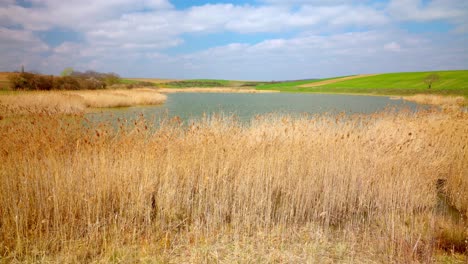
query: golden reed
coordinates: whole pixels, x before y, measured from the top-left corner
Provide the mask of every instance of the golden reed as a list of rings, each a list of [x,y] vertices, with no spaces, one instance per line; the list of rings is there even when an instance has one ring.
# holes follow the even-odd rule
[[[262,116],[244,125],[231,118],[214,117],[182,125],[179,119],[167,120],[155,127],[142,117],[130,123],[121,122],[119,128],[108,123],[85,125],[83,116],[34,115],[26,118],[0,120],[0,260],[34,262],[193,262],[197,263],[226,262],[389,262],[402,263],[435,261],[441,257],[463,258],[466,225],[463,221],[468,211],[468,119],[466,113],[416,112],[385,112],[372,115],[340,116],[321,115],[301,118]],[[460,215],[458,222],[442,216],[438,206],[441,192],[435,185],[442,179],[444,196]]]

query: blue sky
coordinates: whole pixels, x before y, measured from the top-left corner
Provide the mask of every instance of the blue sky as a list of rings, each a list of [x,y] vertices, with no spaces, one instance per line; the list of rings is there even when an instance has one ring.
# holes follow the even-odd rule
[[[171,0],[88,0],[74,1],[52,0],[1,0],[0,8],[0,71],[18,70],[23,64],[27,69],[49,74],[58,74],[67,66],[81,71],[90,69],[105,72],[114,72],[126,77],[195,78],[216,78],[254,80],[273,80],[317,78],[366,73],[455,69],[468,69],[468,1],[460,0],[253,0],[232,1],[228,0],[195,1]]]

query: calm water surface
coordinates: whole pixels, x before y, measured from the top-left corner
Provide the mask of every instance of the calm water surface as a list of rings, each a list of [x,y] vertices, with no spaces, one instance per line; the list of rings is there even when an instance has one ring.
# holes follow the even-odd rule
[[[294,115],[324,113],[337,113],[341,112],[352,113],[372,113],[383,110],[387,107],[393,107],[399,109],[408,108],[414,110],[417,108],[417,104],[401,100],[393,100],[388,97],[376,96],[337,95],[319,94],[304,94],[282,93],[260,94],[237,94],[215,93],[177,93],[173,94],[168,94],[168,98],[165,104],[157,106],[134,107],[103,110],[95,113],[88,114],[89,119],[98,121],[109,120],[116,120],[117,118],[132,119],[136,118],[139,114],[143,114],[146,119],[157,121],[166,118],[171,118],[177,116],[186,121],[200,118],[204,115],[211,115],[215,113],[222,113],[226,115],[236,115],[241,121],[247,121],[256,115],[272,113]]]

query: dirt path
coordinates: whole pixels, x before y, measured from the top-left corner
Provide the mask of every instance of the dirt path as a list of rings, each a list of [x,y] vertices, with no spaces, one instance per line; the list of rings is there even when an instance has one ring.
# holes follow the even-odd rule
[[[298,86],[300,87],[316,87],[328,84],[354,79],[366,77],[378,75],[379,74],[360,74],[362,75],[357,75],[340,78],[316,82],[311,83],[302,85]]]

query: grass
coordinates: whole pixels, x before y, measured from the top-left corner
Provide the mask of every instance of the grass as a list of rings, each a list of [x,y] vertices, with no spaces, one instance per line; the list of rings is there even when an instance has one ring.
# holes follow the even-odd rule
[[[161,104],[165,102],[166,96],[149,89],[134,89],[132,90],[115,90],[65,91],[21,92],[16,91],[3,94],[0,94],[0,104],[14,111],[14,114],[24,114],[40,112],[43,113],[55,113],[70,114],[83,112],[88,108],[98,108],[125,107],[139,105],[146,105]]]
[[[341,77],[323,79],[288,82],[260,85],[255,88],[259,89],[278,90],[284,92],[305,92],[328,93],[370,94],[387,95],[404,95],[427,94],[452,95],[458,95],[468,97],[468,70],[461,71],[449,71],[427,72],[413,72],[378,74],[373,76],[366,76],[359,78],[347,80],[339,80]],[[440,80],[434,84],[432,89],[427,89],[427,85],[423,82],[424,78],[432,73],[436,73],[440,76]],[[336,82],[330,83],[315,87],[304,87],[304,85],[317,83],[327,80],[337,80]]]
[[[314,80],[309,80],[291,81],[287,82],[269,83],[259,85],[255,88],[262,90],[278,90],[286,92],[299,92],[303,90],[299,87],[300,85],[312,83],[324,80],[326,79],[316,79]]]
[[[433,72],[420,72],[394,73],[382,74],[328,84],[320,87],[312,87],[303,91],[316,92],[358,93],[397,95],[410,95],[422,93],[427,94],[455,95],[468,96],[468,71],[443,71],[435,72],[440,76],[440,80],[434,84],[432,89],[427,89],[427,85],[423,81],[424,78]]]
[[[129,123],[122,122],[118,128],[110,123],[84,124],[80,116],[64,119],[59,115],[40,115],[0,123],[0,258],[7,262],[170,262],[174,263],[249,262],[261,263],[282,262],[426,263],[438,259],[464,262],[465,258],[464,239],[468,234],[464,220],[452,221],[436,208],[440,189],[435,187],[439,179],[444,179],[443,193],[462,215],[468,216],[468,155],[468,115],[462,112],[404,112],[350,116],[331,116],[323,115],[294,119],[289,117],[261,116],[244,125],[230,118],[211,117],[195,123],[181,124],[179,119],[167,120],[154,127],[141,117]]]
[[[178,89],[187,88],[237,88],[241,89],[242,88],[251,88],[257,85],[265,83],[264,82],[248,81],[227,80],[217,79],[198,79],[180,80],[158,79],[126,79],[126,81],[141,81],[152,82],[157,86],[161,88],[180,88]]]
[[[141,82],[145,82],[152,83],[156,86],[169,82],[178,81],[173,79],[168,79],[150,78],[126,78],[121,80],[123,81],[121,82],[128,84],[133,84]]]

